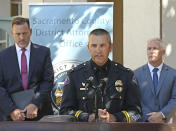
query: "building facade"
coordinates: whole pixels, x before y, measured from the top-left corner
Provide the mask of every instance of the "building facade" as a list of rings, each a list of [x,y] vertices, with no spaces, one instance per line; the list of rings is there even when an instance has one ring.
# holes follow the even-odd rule
[[[2,21],[9,18],[9,22],[12,16],[21,15],[25,17],[29,17],[29,3],[57,2],[114,2],[114,27],[113,42],[114,46],[113,55],[113,59],[132,69],[135,69],[140,66],[147,62],[146,51],[146,42],[148,39],[157,37],[162,39],[164,41],[166,49],[165,62],[175,68],[176,68],[176,63],[174,60],[174,56],[176,56],[176,39],[175,35],[176,19],[175,11],[176,7],[176,0],[168,1],[170,0],[109,0],[0,0],[0,7],[0,49],[10,46],[6,43],[11,41],[8,35],[11,32],[2,29]]]

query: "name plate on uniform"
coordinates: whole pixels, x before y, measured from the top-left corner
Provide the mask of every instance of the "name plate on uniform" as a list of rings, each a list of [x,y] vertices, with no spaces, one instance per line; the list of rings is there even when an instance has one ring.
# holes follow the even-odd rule
[[[32,98],[34,95],[34,89],[32,89],[34,88],[22,91],[16,92],[11,94],[11,97],[14,103],[18,108],[18,109],[22,109],[22,110],[29,104],[32,99]]]

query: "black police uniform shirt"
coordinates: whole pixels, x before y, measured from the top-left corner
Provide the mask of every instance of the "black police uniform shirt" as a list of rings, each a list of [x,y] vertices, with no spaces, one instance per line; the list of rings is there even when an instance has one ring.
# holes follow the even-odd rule
[[[97,66],[92,60],[86,62],[79,65],[73,69],[68,72],[68,75],[65,81],[65,85],[63,88],[63,95],[60,110],[60,115],[72,115],[76,117],[78,121],[88,121],[88,116],[91,114],[96,112],[95,104],[95,88],[97,88],[103,78],[108,78],[107,84],[104,88],[103,101],[101,100],[103,95],[99,92],[97,96],[97,104],[98,108],[105,109],[110,113],[113,114],[118,122],[134,122],[138,121],[141,117],[141,112],[140,97],[139,90],[135,83],[132,81],[133,73],[132,71],[122,66],[121,64],[108,60],[106,64],[101,67]],[[87,88],[86,81],[91,77],[93,77],[92,83]]]

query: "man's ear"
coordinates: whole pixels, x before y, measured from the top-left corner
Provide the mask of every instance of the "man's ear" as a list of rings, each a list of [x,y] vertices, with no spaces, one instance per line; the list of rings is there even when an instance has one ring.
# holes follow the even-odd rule
[[[13,30],[11,30],[11,34],[13,37]]]
[[[30,35],[32,35],[32,29],[30,29]]]
[[[165,56],[166,51],[164,48],[162,51],[163,56],[164,54]]]
[[[89,44],[88,42],[87,47],[89,50]]]

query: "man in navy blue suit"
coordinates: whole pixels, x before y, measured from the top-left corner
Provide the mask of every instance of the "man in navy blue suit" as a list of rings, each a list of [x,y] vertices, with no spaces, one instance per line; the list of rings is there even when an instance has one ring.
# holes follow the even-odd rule
[[[2,114],[14,121],[33,120],[38,120],[45,115],[49,115],[53,114],[50,98],[50,91],[52,90],[54,77],[53,69],[50,56],[50,52],[49,48],[39,45],[35,44],[30,41],[30,37],[32,33],[32,29],[30,29],[29,19],[24,18],[20,17],[17,17],[12,20],[12,32],[11,32],[15,42],[15,44],[11,46],[0,52],[0,104],[1,114]],[[24,109],[19,109],[10,96],[15,93],[26,90],[31,90],[29,89],[34,89],[34,93],[31,98],[31,101],[26,105]]]

